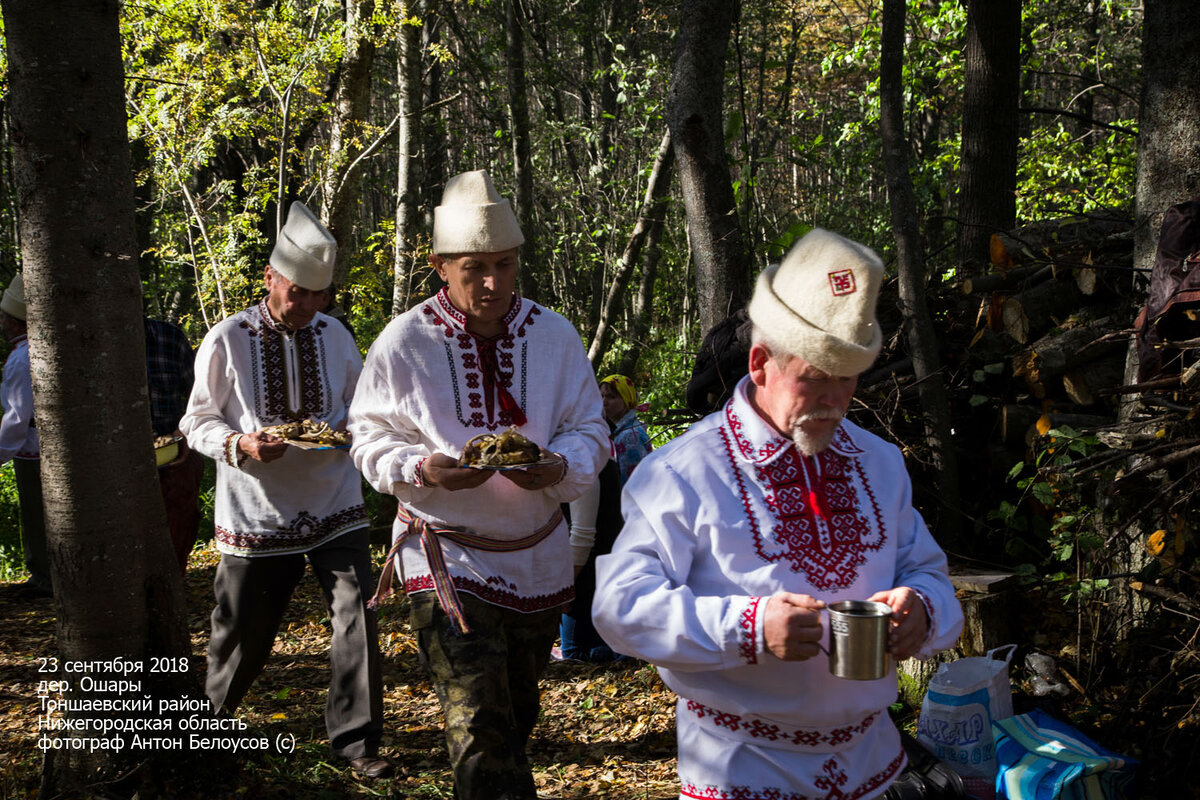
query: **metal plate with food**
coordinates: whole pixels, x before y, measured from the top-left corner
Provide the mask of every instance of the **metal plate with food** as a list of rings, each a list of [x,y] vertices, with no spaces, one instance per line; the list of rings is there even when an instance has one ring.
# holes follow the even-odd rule
[[[166,465],[176,460],[179,456],[180,449],[179,445],[183,437],[175,435],[166,435],[156,437],[153,442],[156,459],[156,466],[161,467]]]
[[[541,459],[535,462],[507,465],[464,465],[473,469],[495,471],[513,471],[526,470],[530,468],[556,465],[562,463],[557,459],[549,458],[547,459]]]
[[[290,422],[264,428],[263,432],[273,435],[298,448],[309,450],[344,450],[350,447],[350,432],[332,429],[327,422],[306,419],[298,422]]]
[[[464,447],[458,462],[459,466],[481,469],[500,470],[518,470],[557,463],[556,459],[544,459],[539,446],[525,437],[514,426],[500,434],[481,434],[469,440]]]

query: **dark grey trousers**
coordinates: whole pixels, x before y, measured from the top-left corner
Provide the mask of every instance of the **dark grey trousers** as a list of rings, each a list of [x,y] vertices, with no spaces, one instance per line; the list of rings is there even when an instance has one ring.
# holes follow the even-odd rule
[[[247,558],[222,554],[214,582],[216,605],[211,616],[212,630],[209,647],[206,692],[215,709],[232,715],[267,661],[293,590],[304,573],[306,559],[311,564],[325,596],[333,629],[330,654],[331,677],[326,708],[326,727],[335,755],[351,759],[366,755],[376,755],[382,732],[383,706],[376,612],[366,607],[374,586],[368,547],[368,530],[351,531],[304,554]]]

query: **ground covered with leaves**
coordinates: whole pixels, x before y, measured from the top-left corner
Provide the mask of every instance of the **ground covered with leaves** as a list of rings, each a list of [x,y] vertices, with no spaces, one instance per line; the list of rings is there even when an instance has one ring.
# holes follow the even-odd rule
[[[283,799],[360,797],[449,798],[453,796],[437,703],[418,661],[403,599],[388,603],[381,611],[386,727],[382,753],[396,764],[397,776],[387,781],[361,781],[330,757],[323,720],[328,669],[328,620],[319,589],[310,576],[297,591],[267,667],[239,712],[257,732],[294,735],[298,746],[292,754],[262,756],[220,767],[223,789],[198,796]],[[1030,634],[1012,667],[1017,712],[1035,705],[1073,723],[1116,751],[1143,761],[1140,798],[1200,798],[1200,780],[1191,779],[1200,752],[1197,741],[1197,665],[1178,663],[1180,651],[1196,658],[1195,641],[1177,643],[1141,636],[1125,643],[1126,655],[1088,662],[1101,665],[1098,674],[1082,674],[1072,663],[1072,646],[1056,647],[1070,639],[1072,619],[1024,595],[1013,615]],[[552,662],[543,681],[543,714],[529,749],[540,796],[548,798],[666,799],[679,797],[674,772],[674,698],[650,667],[637,661],[613,667]],[[41,758],[37,746],[37,659],[56,654],[52,600],[20,598],[14,584],[0,586],[0,745],[0,798],[35,798],[38,793]],[[200,547],[194,554],[186,581],[195,665],[204,665],[216,551]],[[1066,696],[1031,697],[1021,658],[1033,649],[1055,654],[1061,669],[1058,679],[1072,687]],[[911,729],[915,723],[915,708],[894,707],[899,723]],[[1177,633],[1195,638],[1194,620],[1181,619]]]
[[[268,664],[238,712],[250,725],[274,738],[279,733],[296,735],[297,752],[250,759],[241,765],[234,796],[288,800],[353,797],[448,798],[453,796],[437,701],[418,661],[415,641],[409,632],[405,600],[389,601],[380,613],[381,647],[384,655],[385,731],[382,753],[395,763],[397,775],[388,781],[361,781],[330,757],[323,718],[328,677],[329,622],[319,588],[310,573],[297,590]],[[649,666],[636,662],[621,666],[551,663],[543,682],[543,714],[529,748],[540,795],[564,798],[661,799],[679,796],[674,774],[674,698]],[[0,585],[0,614],[5,621],[0,630],[0,798],[36,798],[42,757],[36,746],[38,704],[36,694],[38,658],[56,655],[53,602],[20,598],[14,585]],[[203,665],[208,638],[212,580],[218,556],[213,549],[195,550],[186,580],[190,627],[196,665]]]

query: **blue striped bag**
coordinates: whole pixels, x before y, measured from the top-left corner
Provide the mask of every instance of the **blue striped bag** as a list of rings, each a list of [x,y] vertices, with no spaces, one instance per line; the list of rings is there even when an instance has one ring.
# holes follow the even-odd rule
[[[1134,784],[1138,762],[1115,753],[1097,744],[1071,726],[1036,709],[1031,712],[995,721],[993,731],[999,770],[996,786],[996,797],[1012,800],[1121,800],[1134,797]]]

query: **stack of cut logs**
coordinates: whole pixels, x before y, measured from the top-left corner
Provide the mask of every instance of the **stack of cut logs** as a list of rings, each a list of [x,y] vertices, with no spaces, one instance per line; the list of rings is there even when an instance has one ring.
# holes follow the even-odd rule
[[[1145,295],[1145,277],[1135,280],[1132,259],[1133,244],[1132,225],[1127,215],[1109,211],[1064,220],[1045,222],[991,237],[991,273],[962,280],[957,288],[978,305],[974,344],[987,332],[1006,334],[1011,346],[1007,358],[1013,380],[1018,382],[1019,403],[1006,403],[1001,408],[1003,438],[1013,444],[1026,439],[1029,427],[1047,411],[1054,423],[1087,427],[1106,423],[1115,417],[1115,404],[1124,380],[1126,356],[1138,308]]]

